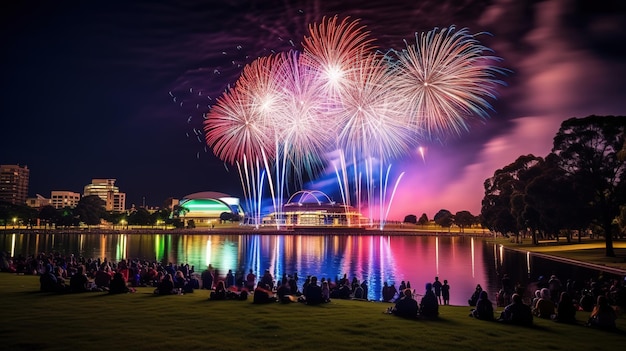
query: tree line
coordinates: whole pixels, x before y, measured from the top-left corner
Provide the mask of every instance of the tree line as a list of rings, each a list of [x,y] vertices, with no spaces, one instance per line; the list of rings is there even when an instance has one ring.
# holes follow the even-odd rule
[[[498,233],[517,235],[529,234],[536,245],[541,238],[552,238],[564,234],[568,241],[572,241],[572,233],[578,233],[579,241],[581,233],[588,232],[605,238],[606,256],[614,257],[613,239],[624,237],[626,230],[626,185],[624,181],[626,166],[626,144],[625,140],[626,116],[600,116],[592,115],[584,118],[572,118],[563,122],[554,138],[551,152],[545,158],[531,155],[521,155],[513,162],[495,171],[494,175],[484,181],[485,192],[481,209],[481,225]]]

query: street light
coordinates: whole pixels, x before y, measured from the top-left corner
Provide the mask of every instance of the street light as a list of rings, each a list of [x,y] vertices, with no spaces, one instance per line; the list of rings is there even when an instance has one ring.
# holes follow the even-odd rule
[[[17,217],[14,217],[13,220],[13,228],[14,230],[16,225],[17,219]]]

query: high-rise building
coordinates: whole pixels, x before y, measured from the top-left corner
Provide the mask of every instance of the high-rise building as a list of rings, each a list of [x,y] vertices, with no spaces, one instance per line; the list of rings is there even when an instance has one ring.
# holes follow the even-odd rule
[[[0,165],[0,201],[8,202],[17,205],[24,205],[28,196],[29,176],[30,171],[27,166],[13,165]]]
[[[67,207],[73,208],[77,205],[80,200],[80,194],[75,192],[65,191],[51,191],[51,205],[57,209],[61,209]]]
[[[92,179],[92,183],[85,186],[83,196],[97,195],[106,202],[106,211],[125,211],[125,201],[126,193],[119,192],[119,188],[115,184],[116,179]]]

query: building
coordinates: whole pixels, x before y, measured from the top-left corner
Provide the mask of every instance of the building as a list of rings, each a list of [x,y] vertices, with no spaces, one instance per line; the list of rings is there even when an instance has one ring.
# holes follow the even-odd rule
[[[184,209],[180,214],[180,218],[186,223],[193,219],[195,226],[205,227],[220,221],[220,216],[225,212],[231,214],[236,214],[243,217],[243,210],[240,204],[239,198],[219,192],[200,192],[184,196],[178,206]]]
[[[125,206],[126,194],[119,191],[119,188],[115,184],[116,179],[92,179],[92,183],[85,186],[83,196],[98,195],[106,204],[106,211],[116,211],[120,212],[125,210]]]
[[[35,198],[27,198],[26,203],[27,206],[38,209],[48,205],[51,205],[51,199],[48,199],[37,193]]]
[[[15,205],[24,205],[28,196],[29,184],[29,175],[30,171],[27,166],[13,165],[0,165],[0,201],[3,201],[11,203]]]
[[[323,192],[316,190],[301,190],[292,195],[288,201],[282,207],[282,213],[272,213],[263,218],[263,223],[267,225],[273,225],[278,224],[294,228],[313,228],[336,227],[360,227],[367,224],[367,218],[363,217],[360,212],[350,206],[334,202]]]
[[[51,191],[51,205],[57,209],[61,209],[67,207],[73,208],[77,205],[80,200],[81,196],[79,193],[68,191]]]

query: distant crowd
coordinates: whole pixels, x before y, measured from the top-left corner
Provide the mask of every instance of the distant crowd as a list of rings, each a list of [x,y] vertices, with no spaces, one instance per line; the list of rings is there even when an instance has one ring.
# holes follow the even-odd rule
[[[329,302],[333,299],[347,299],[368,300],[369,287],[365,280],[360,281],[355,277],[349,279],[346,274],[333,280],[308,275],[300,286],[297,272],[275,279],[268,269],[258,278],[251,268],[248,272],[228,270],[224,275],[210,265],[198,273],[193,265],[168,263],[135,259],[113,262],[106,259],[65,256],[58,253],[42,253],[26,257],[20,256],[13,258],[6,253],[1,253],[0,270],[6,272],[39,275],[41,292],[72,293],[92,291],[106,291],[111,294],[134,292],[136,287],[154,287],[154,293],[160,295],[183,294],[192,293],[197,289],[209,290],[209,300],[246,300],[252,294],[254,303],[299,302],[314,305]],[[503,274],[501,288],[495,296],[495,302],[491,301],[487,292],[479,284],[467,301],[471,308],[469,316],[481,320],[495,320],[506,323],[528,325],[533,324],[533,318],[543,318],[565,323],[577,323],[576,311],[592,312],[586,322],[588,326],[606,329],[615,329],[616,311],[614,306],[624,308],[626,304],[626,289],[620,279],[597,279],[584,282],[581,289],[571,278],[563,284],[554,274],[549,278],[540,277],[532,287],[534,294],[526,297],[528,288],[512,282],[508,275]],[[407,318],[433,319],[439,317],[439,305],[448,305],[450,300],[450,286],[447,280],[440,281],[436,276],[433,282],[426,283],[423,294],[417,293],[410,282],[402,281],[397,289],[393,283],[384,282],[381,294],[383,301],[393,303],[385,312]],[[498,315],[494,308],[503,307]]]

